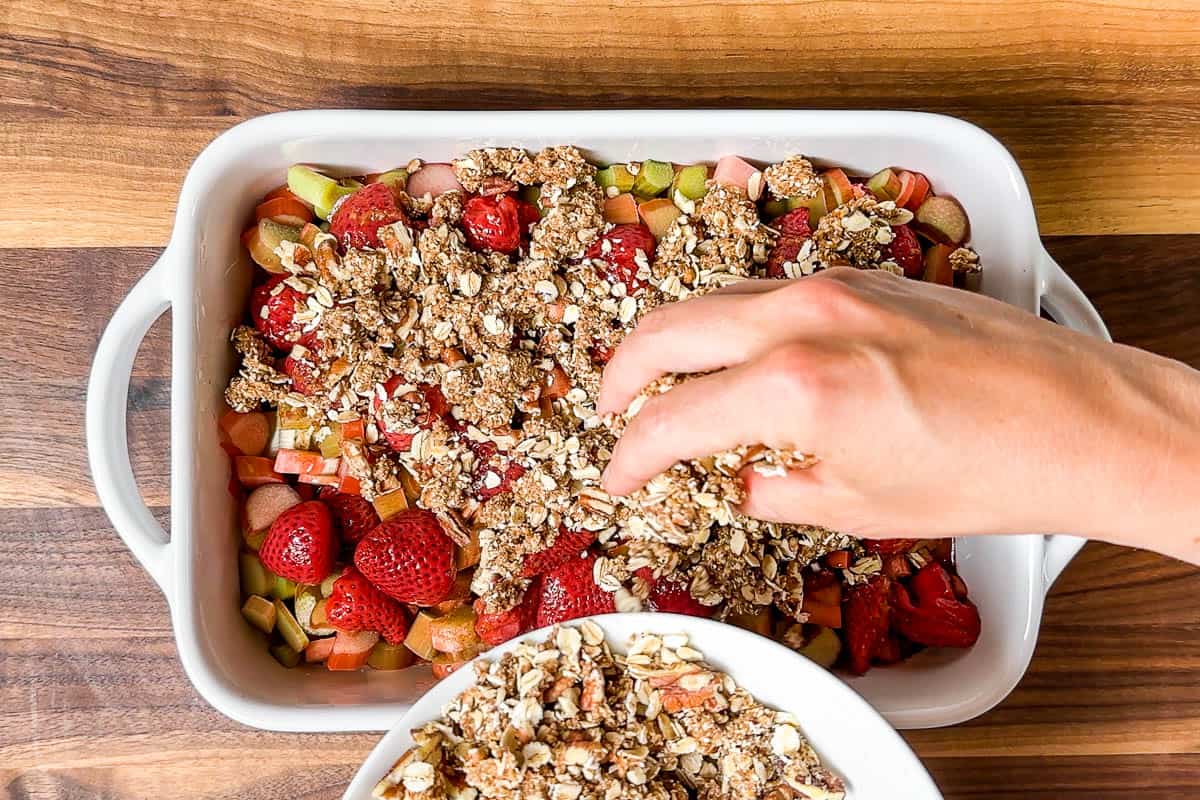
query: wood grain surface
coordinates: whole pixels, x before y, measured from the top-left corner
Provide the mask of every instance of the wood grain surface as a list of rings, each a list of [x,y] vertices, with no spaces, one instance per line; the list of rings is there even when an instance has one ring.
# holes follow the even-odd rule
[[[911,108],[956,114],[984,126],[1012,149],[1030,181],[1044,233],[1200,233],[1200,8],[1194,0],[1049,0],[858,2],[774,2],[523,0],[459,2],[375,0],[345,4],[295,0],[284,8],[266,0],[179,3],[162,0],[9,0],[0,11],[0,170],[10,185],[40,190],[0,192],[0,247],[162,246],[170,230],[173,204],[186,166],[214,135],[244,118],[281,109],[315,107],[441,108],[660,107],[678,106]]]
[[[351,3],[140,0],[6,0],[0,6],[0,265],[5,311],[0,318],[0,524],[0,795],[15,799],[336,798],[377,737],[372,734],[274,734],[244,728],[211,710],[192,689],[177,660],[166,603],[111,529],[90,483],[81,431],[87,370],[103,325],[169,236],[178,188],[190,160],[221,131],[256,114],[305,107],[454,108],[743,107],[913,108],[955,114],[984,126],[1015,152],[1031,186],[1044,233],[1052,252],[1097,303],[1116,339],[1200,365],[1200,236],[1133,236],[1139,233],[1200,234],[1200,7],[1195,0],[1035,0],[879,3],[842,0],[761,3],[750,0],[465,0],[360,0]],[[1013,695],[989,714],[956,728],[906,734],[949,799],[1200,797],[1200,571],[1151,554],[1091,543],[1053,588],[1034,662]],[[166,524],[170,344],[169,315],[155,325],[139,353],[129,394],[130,453],[143,495]]]

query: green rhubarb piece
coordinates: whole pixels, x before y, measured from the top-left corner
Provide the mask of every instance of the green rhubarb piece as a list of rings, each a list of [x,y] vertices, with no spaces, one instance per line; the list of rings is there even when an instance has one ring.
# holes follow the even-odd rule
[[[329,208],[341,194],[341,188],[336,180],[320,173],[304,165],[294,165],[288,168],[287,177],[287,184],[290,191],[305,201],[318,208]]]
[[[260,595],[250,595],[242,607],[242,614],[252,625],[261,631],[269,634],[274,628],[276,620],[276,607],[271,601]]]
[[[300,662],[303,654],[286,643],[280,643],[271,646],[270,651],[274,658],[283,666],[289,668],[295,668]]]
[[[763,203],[763,215],[768,219],[774,219],[790,211],[787,200],[768,199]]]
[[[272,583],[271,591],[271,595],[282,600],[292,599],[295,595],[296,589],[296,583],[280,576],[276,575]]]
[[[335,570],[334,572],[324,578],[320,585],[320,590],[322,597],[329,597],[332,593],[333,589],[333,585],[341,576],[341,570]]]
[[[243,531],[243,539],[245,543],[249,548],[257,553],[261,548],[269,529],[257,531]]]
[[[408,171],[402,168],[398,168],[380,174],[375,182],[386,184],[395,191],[401,191],[406,188],[408,176]]]
[[[356,191],[363,188],[364,184],[356,178],[350,177],[342,177],[337,180],[337,182],[341,187],[350,189],[352,191]]]
[[[814,638],[802,647],[799,652],[823,667],[827,669],[831,668],[836,661],[841,651],[841,642],[836,632],[830,628],[822,627]]]
[[[294,601],[295,618],[308,635],[320,637],[332,635],[336,633],[335,629],[328,627],[317,627],[312,624],[312,615],[317,604],[322,598],[320,587],[311,585],[298,585]]]
[[[788,198],[787,203],[788,210],[794,210],[798,208],[806,208],[809,212],[809,221],[811,226],[815,226],[816,224],[827,212],[826,204],[823,192],[818,192],[816,196],[810,198],[794,197]]]
[[[282,241],[298,242],[300,238],[300,228],[283,224],[268,218],[263,218],[258,224],[260,237],[265,245],[273,252]]]
[[[867,183],[867,188],[880,200],[895,200],[899,195],[901,183],[899,178],[891,168],[885,168],[872,176]]]
[[[690,200],[698,200],[704,197],[707,192],[708,166],[701,164],[683,167],[675,172],[672,183],[673,188]]]
[[[635,182],[635,177],[624,164],[613,164],[597,172],[596,179],[598,185],[603,188],[616,187],[619,193],[625,193],[631,191]]]
[[[381,639],[372,649],[367,660],[367,664],[374,669],[381,670],[395,670],[407,668],[413,664],[415,656],[405,645],[391,645]]]
[[[541,187],[537,185],[529,185],[522,188],[520,195],[522,199],[531,204],[538,210],[540,216],[545,217],[545,210],[540,203]]]
[[[284,603],[277,598],[274,602],[276,614],[276,626],[280,634],[290,647],[298,651],[303,651],[309,643],[309,639],[295,617]]]
[[[644,198],[653,198],[663,193],[670,185],[674,177],[674,168],[670,163],[657,161],[648,159],[643,161],[635,179],[632,190],[635,195]]]
[[[319,444],[319,451],[324,458],[336,458],[341,456],[341,435],[339,430],[331,428],[331,432],[322,439]]]
[[[242,595],[268,595],[270,585],[267,572],[256,555],[251,553],[241,553],[239,557],[239,567]]]

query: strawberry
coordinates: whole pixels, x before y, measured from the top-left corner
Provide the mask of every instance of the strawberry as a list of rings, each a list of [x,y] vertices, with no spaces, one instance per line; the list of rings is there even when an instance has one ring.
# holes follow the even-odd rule
[[[407,222],[406,216],[397,203],[396,198],[389,186],[383,183],[373,183],[344,198],[338,205],[330,220],[330,233],[345,247],[362,248],[366,247],[379,248],[378,227],[396,222]]]
[[[318,497],[328,506],[342,541],[356,545],[366,534],[380,523],[379,517],[372,504],[360,495],[344,493],[331,486],[320,487]]]
[[[891,582],[885,575],[875,575],[866,582],[849,588],[843,609],[843,629],[847,652],[847,669],[856,674],[864,674],[870,667],[871,663],[882,654],[886,655],[891,613],[889,598]]]
[[[647,286],[646,282],[637,276],[639,269],[637,254],[641,251],[647,263],[652,262],[655,253],[656,241],[649,228],[641,224],[624,224],[616,226],[593,242],[586,252],[586,257],[600,263],[603,276],[611,282],[624,284],[627,294],[632,294]]]
[[[586,530],[570,531],[565,526],[561,526],[553,544],[538,552],[525,556],[521,577],[529,577],[550,572],[569,560],[577,557],[596,540],[596,532]]]
[[[322,385],[321,376],[310,356],[299,358],[290,353],[285,358],[282,365],[282,371],[291,378],[293,390],[305,395],[315,395],[322,391]],[[292,353],[296,353],[296,348],[293,348]]]
[[[408,619],[402,606],[377,588],[353,567],[348,567],[333,584],[332,592],[327,602],[326,613],[330,626],[346,632],[373,631],[380,633],[389,644],[397,645],[402,643],[408,632]]]
[[[593,345],[588,351],[592,361],[596,364],[601,366],[607,364],[611,359],[614,353],[612,349],[604,345]]]
[[[530,587],[522,603],[503,612],[487,613],[485,601],[478,599],[473,603],[476,614],[475,631],[480,641],[490,646],[499,645],[532,629],[536,621],[537,604],[540,588],[536,581]]]
[[[889,258],[902,268],[906,277],[913,278],[920,278],[924,268],[924,261],[920,245],[916,235],[906,223],[892,228],[895,237],[891,243],[884,248],[885,259]]]
[[[971,647],[980,636],[981,622],[978,610],[969,600],[960,600],[956,595],[950,575],[939,562],[931,562],[919,570],[909,583],[909,589],[896,583],[893,591],[894,613],[894,624],[896,631],[910,641],[928,646],[945,647]],[[908,592],[910,588],[916,596],[916,604]]]
[[[330,513],[326,505],[319,501],[307,501],[287,509],[271,525],[259,551],[259,556],[264,566],[277,575],[297,583],[318,584],[333,570],[338,544]]]
[[[804,243],[812,234],[808,208],[797,208],[782,215],[774,220],[770,225],[781,234],[768,257],[766,275],[770,278],[785,278],[786,274],[783,266],[786,262],[795,261]]]
[[[868,553],[877,554],[884,556],[900,554],[910,552],[917,543],[917,539],[896,538],[892,539],[878,540],[866,539],[862,540],[864,547]]]
[[[525,474],[525,468],[509,459],[506,453],[500,452],[494,442],[486,441],[474,445],[473,449],[476,456],[473,478],[473,484],[476,496],[481,502],[511,491],[512,483]]]
[[[456,573],[453,543],[445,534],[437,518],[429,511],[412,509],[398,513],[374,528],[359,541],[354,554],[354,564],[362,574],[384,593],[401,602],[422,605],[432,605],[445,599],[452,589]]]
[[[509,194],[471,196],[464,204],[461,224],[468,244],[477,251],[490,251],[507,254],[515,253],[520,247],[530,224],[540,219],[540,213],[528,203]]]
[[[307,307],[307,301],[302,293],[283,283],[284,276],[278,274],[254,289],[252,295],[250,310],[254,325],[268,342],[279,350],[288,351],[295,344],[311,345],[315,340],[315,332],[304,332],[304,324],[295,320],[295,314]]]
[[[615,612],[613,596],[595,583],[593,576],[593,569],[597,556],[590,552],[581,557],[570,560],[543,576],[537,601],[537,611],[535,627],[539,628],[586,616]]]
[[[429,429],[437,419],[445,417],[449,412],[449,407],[439,386],[432,384],[419,384],[419,392],[409,392],[399,399],[413,404],[416,409],[416,423],[419,428]],[[382,409],[382,401],[377,394],[373,402],[377,424],[389,446],[396,452],[407,452],[411,444],[414,434],[410,432],[400,431],[389,432],[383,418]],[[388,398],[393,400],[396,388],[405,382],[402,376],[394,375],[384,383],[383,388]]]
[[[654,579],[652,570],[647,567],[642,567],[635,573],[649,584],[650,588],[647,604],[650,611],[683,614],[708,618],[712,616],[716,609],[701,604],[689,591],[689,582],[681,573],[673,572]]]

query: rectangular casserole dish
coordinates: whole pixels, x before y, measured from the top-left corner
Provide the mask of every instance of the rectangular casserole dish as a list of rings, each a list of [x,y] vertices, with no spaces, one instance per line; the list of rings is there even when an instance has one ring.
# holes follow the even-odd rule
[[[161,257],[118,308],[98,347],[88,388],[87,433],[90,462],[98,494],[117,531],[164,592],[168,600],[181,660],[196,689],[221,712],[248,725],[291,732],[387,729],[433,680],[425,670],[349,673],[284,669],[275,662],[239,614],[236,510],[226,487],[230,472],[216,430],[226,380],[235,366],[227,332],[243,317],[251,269],[238,237],[257,198],[280,183],[287,165],[304,161],[347,173],[373,172],[416,157],[443,162],[479,146],[578,144],[599,162],[654,157],[678,162],[711,161],[727,153],[770,162],[798,152],[861,174],[894,164],[926,173],[937,190],[960,199],[972,221],[971,241],[985,264],[983,292],[1037,314],[1043,306],[1061,323],[1107,339],[1103,323],[1084,296],[1043,249],[1025,180],[1008,152],[988,133],[951,117],[906,112],[748,111],[429,112],[328,110],[280,113],[244,122],[220,136],[201,153],[185,177],[172,238]],[[923,653],[901,666],[874,670],[850,684],[899,728],[952,725],[979,715],[1003,699],[1019,681],[1033,653],[1045,592],[1083,542],[1065,535],[963,538],[958,545],[959,567],[983,616],[983,636],[969,652]],[[169,307],[173,313],[171,536],[166,535],[139,497],[129,462],[125,432],[126,397],[133,358],[146,329]]]

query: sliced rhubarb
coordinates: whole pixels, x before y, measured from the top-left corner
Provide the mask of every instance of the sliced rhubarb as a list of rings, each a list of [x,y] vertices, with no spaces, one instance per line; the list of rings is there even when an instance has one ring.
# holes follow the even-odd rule
[[[476,645],[478,641],[475,632],[475,614],[471,606],[461,606],[430,622],[430,641],[434,649],[443,653],[458,653]]]
[[[313,639],[305,650],[304,656],[306,661],[310,663],[323,663],[328,658],[332,651],[335,639],[332,635],[328,637],[314,640]]]
[[[730,614],[725,620],[736,626],[768,637],[771,632],[771,618],[769,609],[765,607],[753,614]]]
[[[254,208],[256,220],[269,219],[277,223],[292,227],[299,228],[313,219],[313,214],[309,206],[299,200],[284,196],[265,201]]]
[[[890,168],[886,168],[872,175],[867,182],[866,186],[878,200],[884,201],[889,200],[896,200],[900,193],[903,184],[898,174]]]
[[[927,282],[937,283],[948,286],[952,286],[954,281],[953,271],[949,259],[949,255],[955,248],[949,245],[935,244],[926,251],[924,257],[924,270],[921,279]]]
[[[824,186],[826,209],[831,209],[845,204],[855,197],[853,185],[844,171],[839,168],[833,168],[822,174]]]
[[[452,654],[437,654],[431,661],[431,669],[435,678],[441,680],[464,666],[477,656],[479,651],[475,647],[467,650]]]
[[[276,598],[285,600],[294,598],[296,591],[297,584],[293,581],[275,574],[271,586],[271,595]]]
[[[369,176],[368,183],[382,183],[390,187],[395,192],[405,191],[409,174],[407,170],[402,168],[397,168],[377,175]]]
[[[456,546],[455,551],[455,561],[456,569],[461,570],[477,565],[479,562],[481,554],[481,548],[478,531],[473,527],[466,545]]]
[[[614,224],[635,224],[639,222],[638,207],[637,201],[634,195],[630,193],[623,193],[612,197],[605,198],[603,212],[605,221]]]
[[[309,643],[308,637],[292,613],[281,600],[277,599],[273,602],[276,610],[276,627],[288,646],[298,653],[303,651]]]
[[[640,168],[635,177],[632,192],[640,198],[652,198],[662,194],[671,184],[674,177],[674,168],[670,163],[648,159],[641,163]]]
[[[404,669],[416,663],[416,658],[410,650],[402,645],[392,645],[380,640],[372,649],[367,659],[367,665],[376,670],[397,670]]]
[[[274,605],[271,601],[260,595],[250,595],[242,606],[242,614],[253,626],[265,633],[271,633],[274,628],[276,619],[276,610]]]
[[[239,558],[239,570],[241,590],[244,595],[266,595],[269,591],[269,583],[266,570],[261,563],[256,555],[252,553],[240,553]]]
[[[302,657],[302,653],[286,643],[279,643],[273,645],[269,648],[272,655],[280,664],[287,668],[292,668],[297,666],[300,662]]]
[[[301,502],[301,498],[294,488],[285,484],[270,484],[256,487],[248,496],[245,503],[246,526],[252,531],[264,531],[285,511]]]
[[[372,649],[379,640],[379,634],[371,631],[365,631],[350,633],[344,631],[337,633],[330,653],[325,662],[327,669],[334,671],[350,671],[362,668],[366,663]]]
[[[408,499],[403,489],[398,489],[376,496],[371,503],[382,522],[410,508]]]
[[[251,456],[261,455],[266,448],[270,437],[270,421],[266,414],[259,412],[242,413],[230,410],[219,419],[219,428],[229,439],[231,443],[242,455]]]
[[[356,190],[356,185],[347,185],[303,165],[294,165],[287,170],[288,188],[302,200],[313,206],[316,215],[327,220],[334,206],[341,197],[352,193]]]
[[[635,177],[625,164],[613,164],[597,172],[596,181],[599,186],[606,189],[614,186],[619,193],[626,193],[631,191],[635,181]]]
[[[405,646],[417,656],[427,661],[432,660],[436,652],[432,642],[432,627],[435,617],[426,610],[418,613],[413,620],[404,642]]]
[[[693,201],[702,199],[707,192],[708,169],[706,165],[698,164],[682,167],[676,171],[672,183],[672,198],[676,191],[688,199]]]
[[[256,456],[239,456],[234,458],[235,475],[243,487],[250,488],[272,483],[284,483],[284,477],[273,469],[273,459]]]
[[[835,631],[827,627],[822,627],[798,652],[827,669],[831,668],[841,653],[842,645],[840,639]]]
[[[318,452],[293,449],[281,449],[277,454],[274,463],[275,471],[283,474],[336,476],[339,465],[339,458],[326,458]]]
[[[928,180],[922,173],[903,171],[899,175],[901,185],[899,193],[895,199],[896,205],[915,212],[926,199],[930,193],[930,184]]]
[[[736,156],[731,155],[723,157],[718,161],[713,174],[713,180],[717,183],[737,188],[748,192],[751,177],[760,172],[757,167]]]
[[[969,228],[968,218],[961,205],[949,196],[930,196],[917,208],[914,226],[919,232],[936,242],[944,244],[960,244],[967,239]]]
[[[639,213],[643,221],[655,238],[660,240],[666,236],[683,212],[679,209],[671,199],[665,198],[658,198],[644,202],[639,205]]]
[[[427,194],[435,198],[449,191],[461,191],[462,187],[457,178],[451,165],[443,163],[428,163],[409,175],[406,192],[413,197],[422,197]]]

